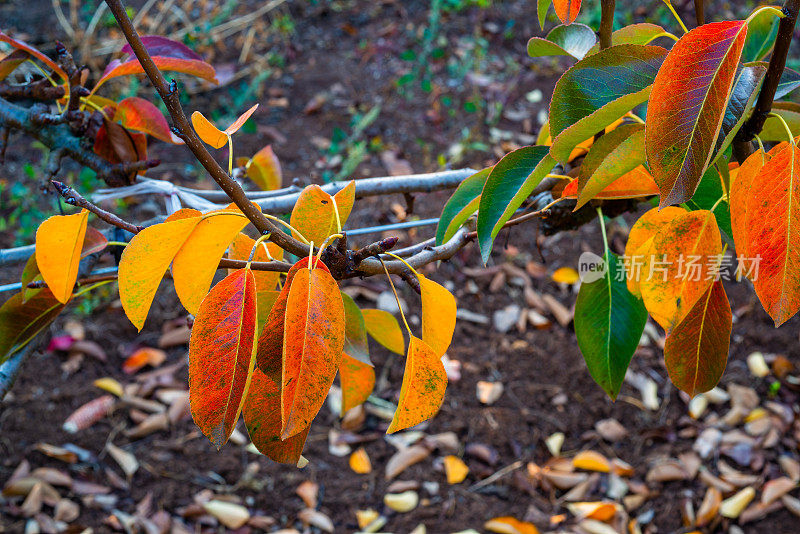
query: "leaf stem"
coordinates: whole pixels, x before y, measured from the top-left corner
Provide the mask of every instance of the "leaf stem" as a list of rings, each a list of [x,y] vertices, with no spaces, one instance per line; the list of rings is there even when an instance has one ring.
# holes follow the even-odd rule
[[[796,146],[795,142],[794,137],[790,128],[782,116],[773,112],[768,113],[768,117],[773,117],[779,120],[785,129],[788,135],[789,140],[788,142],[793,145]],[[763,150],[763,145],[762,148]]]
[[[392,291],[396,299],[397,304],[400,311],[401,317],[408,332],[409,336],[413,337],[413,334],[409,326],[407,321],[397,292],[387,268],[383,260],[379,256],[378,258],[389,281]]]
[[[671,12],[685,33],[688,33],[688,30],[681,18],[676,11],[672,5],[670,0],[662,0]]]
[[[229,153],[228,158],[228,174],[232,176],[233,164],[233,144],[232,135],[226,133],[227,138],[228,142],[228,149]]]
[[[724,195],[720,197],[710,209],[709,211],[713,213],[715,210],[719,205],[721,203],[725,200],[725,195]]]
[[[759,146],[760,150],[762,154],[762,161],[764,158],[765,149],[764,147],[762,139],[757,135],[754,136]]]
[[[259,244],[266,240],[270,238],[271,234],[272,233],[268,233],[261,236],[255,241],[253,245],[248,259],[248,263],[246,268],[250,268],[250,263],[252,263],[255,253]],[[267,250],[267,255],[269,260],[273,260],[270,256],[268,250],[265,245],[265,250]]]
[[[604,216],[602,212],[602,208],[598,206],[597,211],[600,223],[601,231],[603,239],[605,253],[608,254],[609,248],[607,236],[605,223]]]
[[[745,22],[748,24],[757,16],[764,11],[769,11],[775,14],[775,16],[781,19],[787,15],[779,8],[774,6],[762,6],[753,11],[748,17]]]

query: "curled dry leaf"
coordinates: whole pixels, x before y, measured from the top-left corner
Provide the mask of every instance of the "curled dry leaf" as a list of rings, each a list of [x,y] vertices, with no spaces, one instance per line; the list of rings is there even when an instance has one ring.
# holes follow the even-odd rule
[[[80,514],[80,508],[78,504],[68,499],[60,499],[54,509],[54,519],[61,522],[70,523],[76,520]]]
[[[646,479],[649,482],[663,482],[679,480],[685,480],[689,478],[689,474],[680,462],[673,460],[669,460],[656,465],[647,472]]]
[[[133,454],[118,447],[110,442],[106,444],[106,449],[111,457],[118,463],[122,470],[129,479],[135,474],[139,467],[139,462]]]
[[[504,516],[491,519],[484,524],[485,529],[498,534],[538,534],[538,529],[532,523],[524,522],[510,516]]]
[[[123,388],[121,384],[116,380],[110,377],[106,377],[95,380],[93,383],[94,386],[105,391],[114,395],[117,397],[121,397],[123,394]]]
[[[476,386],[476,394],[479,401],[483,404],[490,405],[495,403],[503,393],[504,387],[502,383],[496,382],[479,381]]]
[[[768,505],[774,502],[792,490],[797,486],[796,482],[787,477],[780,477],[766,482],[762,489],[761,500],[761,504]]]
[[[81,406],[66,419],[62,427],[65,432],[74,433],[88,428],[98,421],[104,418],[113,409],[115,402],[114,396],[109,395],[103,395]]]
[[[48,467],[41,467],[31,471],[31,476],[55,486],[62,486],[68,488],[72,486],[72,478],[61,470]]]
[[[611,471],[611,466],[609,460],[599,453],[590,450],[580,452],[574,457],[572,463],[575,468],[580,469],[607,473]]]
[[[304,481],[296,488],[295,493],[301,498],[308,508],[316,508],[319,490],[319,485],[313,482],[307,480]]]
[[[129,357],[125,361],[123,365],[123,371],[127,374],[132,374],[146,365],[157,367],[161,365],[166,359],[167,355],[163,350],[149,347],[144,347],[137,350]]]
[[[211,500],[202,504],[205,511],[216,518],[226,527],[232,529],[236,529],[242,527],[250,518],[250,514],[246,507],[234,503],[218,500]]]
[[[567,504],[567,509],[580,520],[589,518],[601,521],[609,521],[615,516],[619,508],[618,504],[611,502],[601,502],[578,502]]]
[[[458,456],[449,455],[444,458],[444,465],[447,482],[451,485],[463,482],[469,472],[469,468]]]
[[[317,510],[309,508],[301,510],[298,514],[298,519],[305,524],[315,527],[326,532],[334,532],[334,527],[333,523],[329,517],[323,513]]]
[[[428,457],[431,453],[430,449],[422,445],[412,445],[398,451],[387,463],[385,470],[385,476],[386,480],[391,480],[412,465],[421,461]]]
[[[416,491],[411,490],[400,493],[394,494],[386,494],[384,497],[384,503],[391,509],[397,512],[406,513],[415,509],[419,503],[419,496]]]
[[[356,517],[357,523],[362,532],[369,525],[380,517],[379,513],[373,509],[369,509],[367,510],[356,510]]]
[[[595,422],[595,429],[602,438],[611,442],[617,442],[622,440],[628,435],[628,431],[620,422],[612,418],[610,419],[605,419]]]
[[[553,456],[559,456],[563,445],[565,440],[565,435],[561,432],[556,432],[551,435],[545,439],[545,444],[549,451]]]
[[[753,487],[748,486],[729,498],[722,501],[719,510],[721,516],[733,519],[737,518],[752,500],[755,496],[755,491]]]
[[[709,487],[697,512],[695,525],[701,527],[706,525],[716,516],[722,501],[722,494],[716,487]]]

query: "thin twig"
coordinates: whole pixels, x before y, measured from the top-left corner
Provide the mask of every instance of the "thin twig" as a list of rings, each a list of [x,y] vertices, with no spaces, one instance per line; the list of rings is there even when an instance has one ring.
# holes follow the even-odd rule
[[[140,38],[120,0],[105,0],[138,60],[166,106],[175,125],[186,145],[215,181],[253,224],[261,234],[272,233],[271,240],[286,251],[301,257],[308,254],[308,247],[284,232],[280,228],[265,217],[261,210],[250,202],[239,184],[232,179],[213,157],[195,132],[181,106],[176,83],[168,84],[162,73],[155,64]]]
[[[600,50],[612,47],[612,38],[615,7],[615,0],[601,0],[601,19],[599,32]]]
[[[111,225],[123,229],[135,235],[145,227],[135,225],[123,220],[116,215],[100,208],[87,200],[71,187],[52,179],[51,182],[57,191],[64,199],[69,204],[86,209],[96,215],[97,217]]]
[[[697,26],[701,26],[705,24],[705,0],[694,0],[695,14],[696,22]]]

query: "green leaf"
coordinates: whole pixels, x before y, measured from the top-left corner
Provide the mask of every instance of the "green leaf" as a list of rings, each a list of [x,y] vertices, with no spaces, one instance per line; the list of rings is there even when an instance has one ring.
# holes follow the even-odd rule
[[[702,296],[697,300],[688,313],[674,328],[666,338],[664,349],[665,364],[671,380],[677,387],[691,396],[708,391],[717,384],[723,373],[726,365],[732,328],[732,312],[722,282],[718,280],[711,284]]]
[[[742,54],[742,61],[746,63],[763,59],[772,49],[774,45],[778,30],[779,20],[772,12],[764,10],[760,12],[757,16],[747,22],[747,34]]]
[[[577,59],[583,58],[586,54],[596,43],[596,36],[593,30],[587,26],[579,23],[574,23],[567,25],[559,25],[552,29],[545,38],[534,37],[529,40],[527,48],[529,57],[539,57],[567,55]]]
[[[717,139],[716,153],[712,160],[716,160],[729,146],[736,134],[752,112],[753,106],[758,96],[766,71],[766,65],[756,64],[742,67],[737,75],[736,81],[728,102],[719,135]]]
[[[616,399],[631,359],[637,347],[647,319],[647,313],[642,301],[633,296],[626,288],[624,260],[606,250],[605,263],[608,267],[601,279],[581,285],[575,305],[574,325],[578,345],[583,355],[592,377],[612,399]]]
[[[553,0],[538,0],[537,9],[538,20],[541,28],[543,30],[548,10]]]
[[[774,97],[776,100],[784,97],[791,93],[800,86],[800,73],[791,69],[785,68],[782,74]]]
[[[665,29],[659,25],[648,23],[637,23],[622,28],[612,33],[612,46],[627,44],[644,45],[648,44],[657,38],[665,35]],[[588,56],[597,53],[600,49],[597,43],[586,55]]]
[[[351,357],[371,366],[373,365],[369,357],[367,334],[364,317],[360,309],[353,299],[347,294],[341,291],[345,314],[345,333],[344,352]]]
[[[789,102],[774,102],[771,111],[783,118],[791,130],[793,137],[800,135],[800,104]],[[774,117],[768,117],[759,135],[762,141],[779,142],[784,142],[788,141],[788,135],[785,128],[778,118]]]
[[[622,45],[609,48],[581,60],[567,70],[556,84],[550,107],[550,128],[553,139],[551,153],[556,160],[565,163],[574,147],[603,129],[609,124],[648,99],[654,79],[668,51],[660,47],[645,45]]]
[[[693,211],[700,210],[710,210],[723,195],[723,188],[720,174],[715,167],[710,167],[704,174],[692,199],[686,202],[686,206]],[[731,216],[728,202],[723,200],[717,206],[714,210],[714,214],[718,225],[730,242],[732,242]],[[725,162],[720,161],[720,165],[725,165]]]
[[[591,147],[580,168],[578,187],[579,194],[576,210],[580,208],[618,178],[639,166],[645,163],[644,136],[644,124],[625,124],[603,135]]]
[[[438,246],[451,239],[461,225],[473,214],[477,211],[482,190],[492,168],[490,167],[480,171],[465,179],[454,192],[443,208],[436,234],[436,245]]]
[[[533,190],[552,169],[556,162],[548,153],[550,147],[542,146],[528,146],[511,152],[505,156],[494,166],[487,179],[480,199],[477,226],[478,240],[484,264],[488,261],[494,240],[501,228],[511,217]]]

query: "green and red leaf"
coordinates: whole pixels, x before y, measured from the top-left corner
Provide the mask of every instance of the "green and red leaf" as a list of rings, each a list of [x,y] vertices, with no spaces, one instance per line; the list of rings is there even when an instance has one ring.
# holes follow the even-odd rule
[[[728,21],[706,24],[685,34],[671,49],[657,75],[651,92],[646,125],[646,143],[647,157],[651,172],[661,191],[661,206],[678,204],[691,198],[704,172],[713,161],[727,106],[736,82],[739,63],[747,32],[745,21]]]
[[[671,380],[677,387],[691,396],[711,390],[717,384],[723,373],[726,365],[732,326],[732,312],[722,282],[718,280],[712,283],[694,304],[686,315],[666,337],[664,349],[665,364]]]

